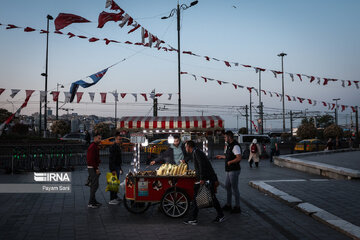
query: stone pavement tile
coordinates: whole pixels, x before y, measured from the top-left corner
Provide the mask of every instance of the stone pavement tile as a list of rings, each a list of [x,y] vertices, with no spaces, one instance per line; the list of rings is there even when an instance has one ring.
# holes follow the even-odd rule
[[[319,182],[310,181],[304,182],[278,182],[274,183],[270,182],[267,183],[281,190],[297,197],[306,202],[310,203],[331,213],[341,218],[358,226],[360,226],[360,208],[357,206],[360,201],[360,182],[355,180],[354,181],[340,180],[329,180],[331,181]]]

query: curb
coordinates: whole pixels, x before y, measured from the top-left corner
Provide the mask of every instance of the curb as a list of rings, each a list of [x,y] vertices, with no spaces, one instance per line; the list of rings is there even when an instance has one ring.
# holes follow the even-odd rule
[[[297,157],[313,155],[320,155],[332,153],[343,152],[356,151],[358,150],[353,150],[347,149],[349,150],[339,150],[322,152],[314,153],[308,153],[298,154],[279,156],[274,157],[274,164],[281,167],[285,167],[301,171],[336,179],[360,179],[360,171],[358,170],[351,169],[317,162],[305,160],[298,158],[294,158]]]
[[[258,190],[284,202],[288,205],[302,212],[320,222],[354,239],[360,240],[360,227],[355,225],[336,216],[316,206],[309,203],[305,202],[298,198],[279,190],[276,188],[266,183],[267,182],[273,182],[270,180],[268,181],[250,181],[249,184],[252,187]],[[307,181],[302,179],[297,179],[295,180],[288,180],[291,181]]]

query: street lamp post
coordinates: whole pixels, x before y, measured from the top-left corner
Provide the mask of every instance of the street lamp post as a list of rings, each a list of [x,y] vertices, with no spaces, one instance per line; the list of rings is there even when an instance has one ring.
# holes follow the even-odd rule
[[[179,5],[179,0],[178,0],[177,7],[177,8],[172,9],[169,15],[169,16],[160,18],[162,19],[166,19],[172,17],[175,13],[176,11],[177,17],[177,21],[178,49],[178,116],[181,116],[181,68],[180,57],[181,53],[180,46],[180,12],[181,10],[185,10],[191,7],[196,5],[198,2],[199,1],[194,1],[190,3],[190,7],[185,4],[183,4]]]
[[[261,99],[261,70],[259,70],[259,111],[260,115],[259,128],[259,133],[262,134],[263,134],[263,107]]]
[[[249,108],[250,112],[250,134],[252,134],[252,94],[251,90],[249,91],[250,95],[250,110]]]
[[[286,56],[287,56],[287,54],[282,52],[283,53],[278,54],[277,56],[281,57],[282,73],[282,100],[283,116],[283,132],[285,132],[285,109],[284,88],[284,74],[283,57]]]
[[[57,97],[56,106],[56,120],[58,120],[58,99]],[[59,91],[58,88],[60,85],[60,88],[64,88],[65,87],[61,84],[57,83],[57,93]]]
[[[51,15],[47,15],[47,28],[46,51],[46,62],[45,73],[40,74],[45,77],[45,96],[44,117],[44,138],[46,138],[47,134],[47,97],[47,91],[48,73],[48,49],[49,31],[49,21],[54,19],[53,18]]]
[[[339,104],[337,104],[340,99],[341,98],[337,98],[332,100],[335,101],[336,105],[335,106],[335,124],[338,125],[337,109],[338,105]]]

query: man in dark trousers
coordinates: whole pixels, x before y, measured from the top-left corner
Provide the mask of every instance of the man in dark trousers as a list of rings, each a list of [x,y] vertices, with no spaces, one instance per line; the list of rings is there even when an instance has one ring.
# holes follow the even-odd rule
[[[197,218],[199,210],[196,201],[196,197],[201,185],[205,184],[205,180],[210,182],[210,187],[213,198],[213,206],[217,212],[217,217],[212,222],[218,223],[223,222],[225,218],[219,202],[216,197],[215,192],[216,194],[216,189],[219,184],[216,174],[209,160],[205,154],[199,149],[195,147],[195,142],[190,140],[186,142],[185,146],[187,153],[191,154],[194,162],[194,166],[196,174],[196,179],[198,183],[194,185],[194,198],[191,204],[188,220],[183,222],[186,224],[195,225],[198,223]]]
[[[227,144],[225,155],[217,155],[216,158],[219,159],[225,159],[225,166],[226,176],[225,187],[227,191],[227,204],[223,208],[224,211],[230,211],[235,214],[241,213],[240,204],[240,196],[238,184],[238,181],[241,168],[240,166],[240,162],[242,158],[241,152],[241,148],[238,142],[234,138],[233,132],[227,131],[225,134],[225,141]],[[235,205],[232,209],[232,194],[234,194],[235,200]]]
[[[89,175],[90,183],[90,197],[88,205],[89,208],[98,208],[101,204],[96,200],[95,195],[99,185],[99,177],[100,173],[99,166],[100,162],[99,153],[99,144],[101,140],[101,134],[95,132],[93,141],[90,145],[87,152],[87,166]]]
[[[119,133],[117,133],[115,137],[115,143],[111,146],[109,150],[110,154],[109,159],[109,169],[112,174],[117,176],[118,180],[119,179],[119,175],[122,174],[122,167],[121,169],[122,161],[121,142],[121,137]],[[111,204],[116,205],[120,203],[120,197],[119,199],[116,192],[114,192],[110,191],[110,200],[109,204]]]

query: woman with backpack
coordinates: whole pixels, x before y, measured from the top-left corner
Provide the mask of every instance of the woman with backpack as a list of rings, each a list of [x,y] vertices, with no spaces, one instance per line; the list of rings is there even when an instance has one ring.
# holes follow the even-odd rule
[[[250,152],[248,161],[249,163],[250,168],[252,168],[253,162],[255,162],[255,166],[258,167],[260,157],[261,153],[261,149],[259,145],[258,143],[257,145],[257,139],[253,139],[253,140],[250,146]]]

